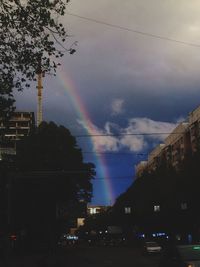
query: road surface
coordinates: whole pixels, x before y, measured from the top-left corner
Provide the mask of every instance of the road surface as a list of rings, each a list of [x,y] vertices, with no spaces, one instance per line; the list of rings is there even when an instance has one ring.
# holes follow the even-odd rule
[[[81,246],[76,248],[67,248],[60,250],[55,254],[22,255],[19,257],[14,258],[3,264],[0,259],[0,266],[3,267],[61,267],[125,267],[158,267],[159,255],[146,256],[142,255],[140,248],[128,247],[99,247]]]
[[[70,262],[72,267],[157,267],[159,260],[159,255],[147,256],[142,255],[141,250],[136,248],[130,247],[83,247],[72,250],[68,258],[68,265]]]

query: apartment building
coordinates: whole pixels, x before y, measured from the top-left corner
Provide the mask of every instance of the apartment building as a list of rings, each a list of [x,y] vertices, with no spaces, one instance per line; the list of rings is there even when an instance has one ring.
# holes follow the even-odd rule
[[[192,153],[194,153],[199,149],[200,149],[200,116],[200,105],[199,107],[192,111],[189,115],[189,126],[191,142],[191,147]]]
[[[189,154],[190,150],[190,134],[188,126],[189,126],[189,123],[185,122],[182,123],[181,122],[165,140],[165,144],[168,149],[166,149],[168,153],[167,156],[168,161],[172,166],[176,168],[180,163],[180,162],[184,160],[185,157]]]
[[[185,122],[180,123],[164,141],[164,143],[157,146],[150,154],[148,158],[148,161],[144,162],[144,161],[140,162],[135,168],[136,177],[140,177],[144,171],[144,170],[148,170],[149,173],[156,170],[162,160],[164,159],[168,165],[172,166],[178,169],[180,164],[186,157],[191,155],[200,150],[200,106],[189,113],[188,120]]]
[[[160,144],[156,147],[155,147],[153,151],[149,154],[148,161],[148,168],[149,172],[156,170],[156,169],[161,163],[163,151],[163,149],[165,146],[165,144]]]
[[[142,162],[138,162],[140,163],[136,165],[135,168],[136,177],[138,178],[142,176],[145,171],[147,170],[148,166],[148,161],[140,161]]]
[[[17,141],[22,139],[24,137],[29,135],[31,131],[35,126],[35,121],[34,112],[16,111],[18,112],[14,112],[10,119],[6,122],[1,118],[0,119],[0,136],[3,136],[0,143],[0,156],[3,154],[16,154],[16,145]]]
[[[88,215],[93,215],[106,212],[110,207],[111,206],[106,206],[98,205],[100,206],[96,205],[88,205],[87,210]]]

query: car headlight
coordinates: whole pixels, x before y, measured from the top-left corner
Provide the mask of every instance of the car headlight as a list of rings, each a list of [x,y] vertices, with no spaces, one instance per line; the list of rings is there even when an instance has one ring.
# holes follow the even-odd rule
[[[195,265],[193,264],[188,264],[187,267],[195,267]]]

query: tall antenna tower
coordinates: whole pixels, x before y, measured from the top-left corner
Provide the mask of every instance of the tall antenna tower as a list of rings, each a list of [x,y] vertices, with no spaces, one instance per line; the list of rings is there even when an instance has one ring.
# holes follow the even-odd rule
[[[42,83],[42,79],[43,75],[41,67],[41,58],[39,61],[37,73],[37,126],[39,126],[41,124],[42,120],[42,90],[43,88]]]

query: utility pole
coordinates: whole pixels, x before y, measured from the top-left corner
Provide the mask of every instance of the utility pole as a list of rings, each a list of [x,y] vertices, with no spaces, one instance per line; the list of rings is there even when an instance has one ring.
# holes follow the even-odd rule
[[[43,76],[41,66],[41,59],[39,59],[38,67],[37,72],[37,94],[38,92],[37,97],[37,127],[41,124],[42,120],[42,88],[43,90],[42,82],[42,78]]]

